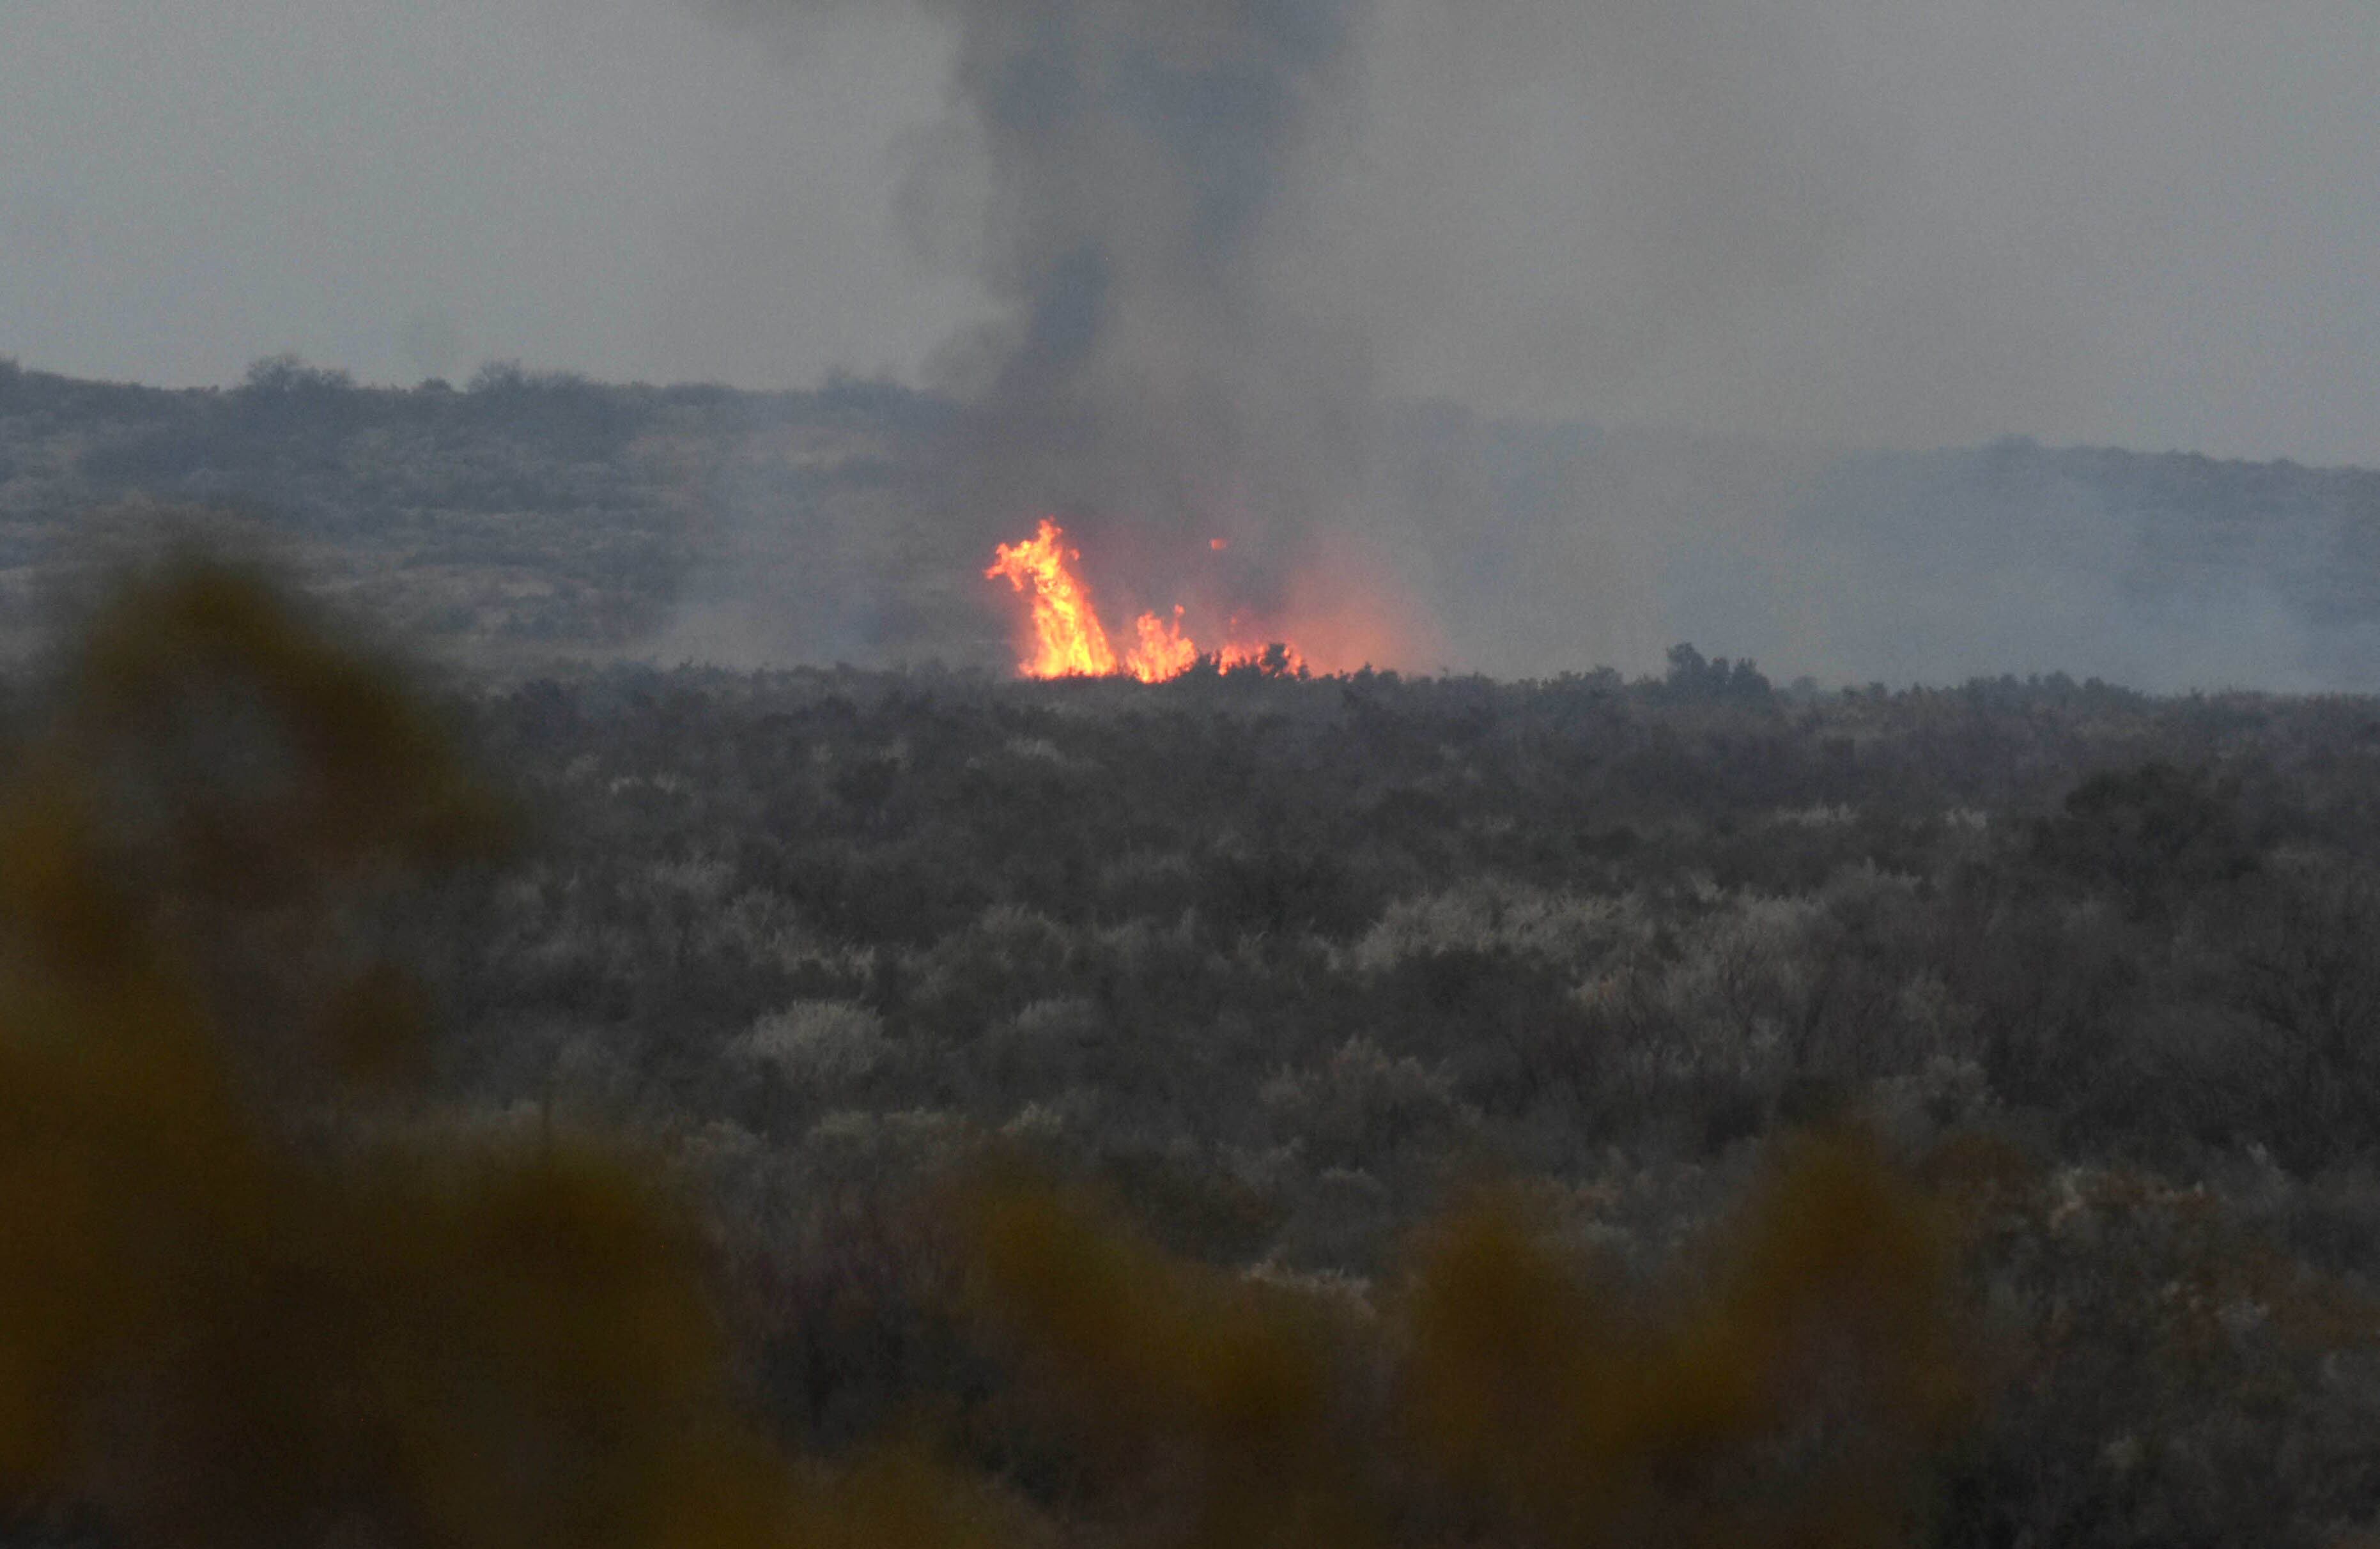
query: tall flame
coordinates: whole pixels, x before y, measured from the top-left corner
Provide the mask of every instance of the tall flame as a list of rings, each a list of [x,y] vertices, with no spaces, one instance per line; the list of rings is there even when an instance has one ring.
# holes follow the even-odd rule
[[[1036,650],[1032,659],[1019,665],[1026,675],[1043,678],[1075,675],[1109,675],[1118,672],[1117,659],[1093,607],[1088,587],[1073,571],[1069,562],[1080,561],[1079,551],[1066,547],[1063,533],[1051,519],[1043,518],[1033,540],[999,546],[985,578],[1006,578],[1018,592],[1030,591]]]
[[[1097,613],[1088,585],[1075,570],[1082,557],[1052,519],[1042,518],[1033,539],[998,546],[985,578],[1008,580],[1015,591],[1031,596],[1032,643],[1018,670],[1028,677],[1128,675],[1145,683],[1163,682],[1189,672],[1205,656],[1222,671],[1251,669],[1280,674],[1303,674],[1305,659],[1293,647],[1239,636],[1239,620],[1232,620],[1233,638],[1206,653],[1184,628],[1184,609],[1177,605],[1169,620],[1153,611],[1140,613],[1134,623],[1135,642],[1120,658]],[[1214,539],[1209,547],[1220,552],[1226,542]]]

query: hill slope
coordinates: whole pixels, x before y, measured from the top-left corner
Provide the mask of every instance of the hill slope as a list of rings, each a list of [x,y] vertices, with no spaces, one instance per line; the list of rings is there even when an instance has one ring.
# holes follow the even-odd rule
[[[844,382],[794,393],[607,385],[492,366],[464,389],[360,389],[341,375],[285,360],[262,362],[240,388],[173,391],[88,382],[0,365],[0,594],[22,599],[154,526],[160,508],[201,508],[273,544],[311,584],[349,598],[400,633],[487,664],[590,653],[759,664],[929,660],[995,669],[1006,660],[1007,617],[978,575],[1004,514],[981,508],[943,472],[959,406],[892,385]],[[2059,670],[2150,687],[2380,688],[2380,473],[2010,442],[1932,454],[1845,454],[1477,420],[1456,410],[1419,405],[1381,428],[1367,539],[1398,557],[1433,657],[1399,665],[1543,676],[1607,663],[1642,671],[1678,638],[1832,681],[1930,680]]]

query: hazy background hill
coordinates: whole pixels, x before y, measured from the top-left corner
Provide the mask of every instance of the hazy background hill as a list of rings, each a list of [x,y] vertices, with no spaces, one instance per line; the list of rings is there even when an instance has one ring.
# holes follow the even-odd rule
[[[202,509],[404,635],[495,668],[587,655],[759,664],[925,661],[998,669],[1008,660],[1009,599],[979,577],[999,518],[937,468],[965,412],[950,401],[893,385],[842,380],[805,393],[606,384],[492,365],[463,386],[376,389],[287,357],[260,363],[239,388],[175,390],[92,382],[0,365],[0,577],[18,636],[38,619],[41,594]],[[1928,681],[2058,672],[2160,689],[2224,685],[2363,690],[2380,687],[2380,473],[2001,442],[1979,448],[1886,454],[1485,418],[1442,405],[1390,409],[1367,480],[1378,549],[1392,557],[1419,612],[1407,668],[1544,676],[1604,664],[1649,672],[1674,640],[1757,660],[1778,679]]]

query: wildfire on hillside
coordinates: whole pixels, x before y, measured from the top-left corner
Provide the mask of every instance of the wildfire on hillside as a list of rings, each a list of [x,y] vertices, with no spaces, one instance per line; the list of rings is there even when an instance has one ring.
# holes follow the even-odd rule
[[[1017,665],[1021,675],[1037,678],[1123,675],[1151,684],[1178,677],[1207,659],[1223,671],[1249,668],[1278,674],[1303,674],[1305,660],[1293,645],[1230,635],[1210,648],[1201,647],[1184,626],[1184,609],[1175,605],[1170,618],[1147,611],[1135,617],[1125,646],[1120,652],[1099,617],[1089,586],[1077,569],[1082,556],[1053,520],[1044,517],[1032,539],[998,546],[987,579],[1006,579],[1016,592],[1028,598],[1030,632]],[[1218,539],[1209,547],[1220,552],[1226,545]]]

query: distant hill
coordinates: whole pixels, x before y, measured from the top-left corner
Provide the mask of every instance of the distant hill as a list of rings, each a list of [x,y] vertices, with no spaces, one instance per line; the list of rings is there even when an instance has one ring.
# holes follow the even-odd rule
[[[1842,654],[1904,661],[1911,676],[1943,678],[1993,671],[1995,654],[2012,671],[2057,665],[2156,686],[2231,682],[2288,688],[2380,688],[2380,473],[2095,449],[2052,450],[2015,439],[1977,449],[1840,460],[1795,508],[1794,531],[1811,551],[1840,558],[1877,601],[1840,633]]]
[[[492,367],[461,391],[435,381],[407,391],[358,387],[342,375],[284,360],[261,363],[238,389],[165,390],[78,381],[0,365],[0,581],[13,602],[155,530],[165,508],[197,511],[270,546],[321,589],[349,599],[402,634],[496,657],[631,649],[666,631],[710,566],[756,559],[750,525],[824,563],[791,567],[789,610],[823,615],[862,647],[876,644],[834,584],[866,555],[868,531],[896,527],[886,502],[913,442],[948,411],[905,390],[871,383],[834,383],[813,393],[758,393],[707,387],[616,386]],[[750,511],[766,511],[765,525],[730,520]]]
[[[937,474],[937,446],[965,417],[952,402],[890,384],[840,381],[808,393],[608,384],[493,365],[463,387],[372,388],[289,358],[261,362],[236,389],[168,390],[79,381],[0,364],[0,604],[21,634],[39,594],[159,530],[161,512],[194,510],[271,547],[310,582],[413,639],[486,664],[623,654],[727,663],[939,660],[991,667],[1005,660],[1007,620],[978,574],[1001,522]],[[1703,439],[1479,420],[1456,409],[1402,409],[1379,439],[1378,541],[1398,551],[1446,660],[1406,664],[1536,676],[1606,663],[1644,671],[1676,639],[1830,681],[1944,679],[2057,671],[2165,689],[2198,684],[2380,690],[2380,472],[2004,442],[1922,454],[1831,454]]]

